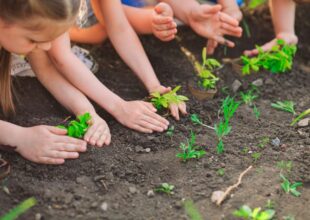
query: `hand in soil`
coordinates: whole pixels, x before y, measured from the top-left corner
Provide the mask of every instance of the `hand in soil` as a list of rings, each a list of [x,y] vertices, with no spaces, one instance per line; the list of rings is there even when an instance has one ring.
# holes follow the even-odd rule
[[[173,12],[171,8],[168,4],[164,3],[159,3],[154,9],[152,21],[152,31],[154,35],[158,38],[163,41],[169,41],[175,38],[175,34],[177,33],[177,24],[174,22],[173,17]]]
[[[16,151],[20,154],[25,158],[29,160],[37,163],[48,164],[63,164],[65,161],[65,159],[74,159],[79,157],[79,152],[83,152],[86,151],[86,143],[85,141],[66,136],[67,131],[56,127],[42,125],[40,126],[31,127],[27,128],[23,128],[22,132],[20,136],[19,140],[17,140],[17,146]]]
[[[99,116],[96,114],[91,114],[92,118],[91,121],[91,125],[87,131],[84,137],[84,140],[88,142],[90,144],[94,146],[101,147],[104,145],[109,145],[111,141],[111,136],[109,128],[105,120],[104,120]]]
[[[153,131],[162,132],[168,128],[169,122],[164,118],[156,114],[156,108],[150,103],[142,101],[128,101],[123,103],[114,114],[115,118],[123,125],[135,130],[146,133],[152,133]]]
[[[206,5],[200,5],[192,9],[188,17],[190,27],[198,34],[204,37],[209,39],[212,43],[208,46],[209,50],[208,49],[208,54],[213,52],[218,43],[226,45],[230,47],[234,47],[235,45],[233,42],[228,40],[223,37],[225,35],[229,35],[237,37],[241,37],[242,33],[242,29],[238,26],[239,22],[235,19],[227,14],[219,11],[223,8],[219,5],[212,6]],[[213,48],[213,50],[210,49]]]
[[[288,33],[282,32],[277,35],[276,38],[267,43],[262,46],[263,51],[266,51],[264,52],[271,50],[273,46],[277,45],[278,38],[283,40],[288,44],[296,44],[298,43],[298,39],[296,35],[293,33]],[[258,50],[256,49],[252,49],[254,50],[248,50],[244,51],[244,54],[248,56],[254,56],[258,54]]]

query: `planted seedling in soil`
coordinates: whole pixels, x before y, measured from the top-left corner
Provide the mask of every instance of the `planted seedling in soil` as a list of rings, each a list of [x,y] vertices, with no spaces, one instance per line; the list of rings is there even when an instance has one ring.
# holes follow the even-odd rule
[[[252,108],[256,119],[258,119],[260,115],[260,112],[254,103],[254,100],[258,98],[259,97],[258,94],[259,92],[257,87],[253,85],[252,84],[252,88],[246,92],[240,92],[240,95],[242,102]]]
[[[269,199],[268,198],[266,205],[264,206],[268,209],[274,209],[275,205],[273,201]]]
[[[293,216],[285,216],[284,215],[283,220],[295,220],[295,217]]]
[[[261,153],[259,152],[254,152],[256,153],[252,153],[251,155],[252,159],[253,157],[254,163],[258,161],[261,157]]]
[[[301,183],[303,182],[298,182],[290,183],[288,179],[284,176],[281,173],[280,176],[281,177],[283,181],[281,185],[282,189],[288,194],[290,193],[295,196],[298,197],[302,194],[298,191],[297,192],[297,187],[304,185]]]
[[[36,205],[37,201],[35,198],[32,197],[27,199],[26,200],[19,204],[14,208],[11,210],[6,214],[4,216],[0,217],[1,220],[14,220],[18,218],[21,215],[26,212],[31,208]]]
[[[291,126],[292,126],[298,122],[299,121],[306,116],[310,114],[310,109],[308,109],[306,110],[299,115],[292,121]]]
[[[211,126],[209,126],[203,123],[197,114],[191,114],[191,121],[196,125],[200,125],[214,130],[215,129]]]
[[[284,40],[279,39],[277,42],[277,45],[273,46],[270,51],[264,52],[262,48],[256,45],[257,50],[260,51],[258,55],[254,57],[242,56],[241,57],[243,63],[242,72],[243,75],[249,75],[252,71],[257,72],[261,69],[267,70],[273,73],[282,73],[286,72],[292,68],[293,63],[293,59],[297,50],[297,46],[293,45],[286,44]]]
[[[190,140],[187,140],[187,144],[181,143],[179,147],[182,151],[182,152],[177,154],[176,157],[182,159],[184,163],[185,162],[190,159],[199,159],[206,154],[206,151],[201,149],[201,147],[197,146],[195,146],[196,139],[196,135],[192,132],[191,131],[191,136]]]
[[[198,73],[196,81],[196,85],[192,81],[189,85],[189,89],[191,92],[196,98],[201,100],[206,99],[212,99],[216,92],[217,92],[216,85],[219,80],[219,79],[214,73],[215,70],[221,66],[221,65],[216,59],[212,59],[212,58],[207,59],[207,51],[205,47],[204,47],[202,51],[202,64],[200,64],[197,60],[195,63],[195,68]]]
[[[233,215],[242,219],[247,220],[271,220],[275,215],[275,210],[271,209],[262,210],[259,206],[259,208],[255,208],[252,210],[249,206],[245,205],[243,205],[239,210],[235,210],[233,213]]]
[[[74,120],[70,121],[67,127],[63,125],[56,126],[59,128],[66,129],[67,131],[67,135],[71,137],[78,138],[83,138],[88,129],[90,125],[91,117],[90,113],[86,113],[83,115],[77,116],[77,120]]]
[[[225,175],[225,169],[224,168],[220,168],[219,170],[218,168],[217,174],[222,177],[223,176]]]
[[[174,134],[175,129],[174,125],[172,125],[170,126],[169,127],[166,132],[166,135],[170,137],[171,139]]]
[[[185,200],[184,205],[185,210],[190,220],[203,220],[203,218],[198,209],[195,205],[192,200]]]
[[[277,162],[277,168],[280,169],[281,174],[283,171],[289,173],[291,172],[293,166],[293,162],[291,161],[286,161],[280,160],[282,161]]]
[[[179,91],[181,87],[182,86],[177,86],[171,91],[162,95],[158,92],[155,92],[151,94],[151,102],[155,107],[155,108],[159,110],[166,109],[172,104],[179,104],[181,103],[190,100],[185,96],[181,95],[177,95],[177,91]]]
[[[260,139],[262,140],[259,141],[258,147],[260,148],[264,148],[270,141],[270,138],[268,137],[264,137]]]
[[[295,106],[294,102],[290,101],[277,101],[276,103],[272,103],[271,106],[276,109],[279,110],[291,113],[294,115],[296,114],[294,107]]]
[[[164,193],[169,195],[174,194],[173,189],[174,191],[175,186],[168,183],[162,183],[161,185],[154,189],[155,192]]]

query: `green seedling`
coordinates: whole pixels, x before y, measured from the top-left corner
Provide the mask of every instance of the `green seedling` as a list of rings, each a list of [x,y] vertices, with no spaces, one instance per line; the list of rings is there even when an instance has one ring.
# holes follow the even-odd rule
[[[191,114],[191,121],[196,125],[200,125],[214,130],[215,129],[211,126],[205,124],[201,121],[200,117],[196,114]]]
[[[277,101],[276,103],[272,103],[271,106],[276,109],[279,110],[291,113],[294,115],[296,114],[294,107],[295,106],[294,102],[290,101]]]
[[[74,120],[70,121],[67,127],[63,125],[56,126],[59,128],[66,129],[67,131],[67,135],[71,137],[78,138],[83,138],[88,129],[90,125],[91,117],[90,113],[86,113],[83,115],[77,116],[77,120]]]
[[[280,175],[281,179],[282,177],[283,183],[281,185],[282,189],[288,194],[290,193],[295,196],[298,197],[302,194],[298,191],[297,192],[297,187],[304,185],[301,183],[303,182],[295,182],[291,184],[287,178],[281,174]]]
[[[169,127],[166,132],[166,135],[170,137],[171,138],[174,134],[175,129],[174,125],[173,125],[169,126]]]
[[[203,218],[198,209],[195,205],[192,200],[185,200],[184,205],[185,210],[190,220],[203,220]]]
[[[26,212],[31,208],[36,205],[37,201],[35,198],[31,197],[32,198],[29,198],[24,201],[11,210],[6,214],[4,216],[0,217],[0,220],[14,220],[18,218],[21,215]]]
[[[290,216],[285,216],[284,215],[283,220],[295,220],[295,218],[296,217],[292,216],[288,215]]]
[[[286,44],[284,40],[279,39],[274,47],[270,51],[264,52],[262,48],[258,46],[255,46],[260,53],[255,57],[241,56],[242,61],[243,65],[242,71],[243,75],[247,75],[251,73],[251,71],[257,72],[261,69],[267,70],[273,73],[283,73],[292,69],[293,59],[297,50],[297,46],[293,45]]]
[[[299,115],[292,121],[291,126],[292,126],[298,122],[299,121],[306,116],[310,114],[310,109],[308,109],[306,110]]]
[[[268,209],[274,209],[275,207],[275,205],[273,201],[269,199],[268,198],[266,205],[264,206]]]
[[[256,153],[252,153],[251,156],[253,158],[254,162],[257,162],[261,157],[261,153],[259,152],[254,152]]]
[[[154,192],[165,193],[169,195],[174,194],[173,189],[174,191],[175,186],[168,183],[162,183],[162,184],[153,190],[156,191]]]
[[[254,114],[256,119],[260,119],[259,118],[261,114],[259,110],[256,106],[255,104],[253,108],[253,112]]]
[[[255,9],[260,6],[267,2],[267,0],[250,0],[247,6],[248,8],[252,10]]]
[[[224,176],[225,174],[225,169],[223,168],[221,168],[217,170],[217,174],[220,176]]]
[[[259,206],[259,208],[254,208],[254,210],[252,210],[249,206],[245,205],[242,205],[239,210],[235,210],[233,213],[234,216],[241,218],[245,220],[271,220],[275,215],[275,210],[271,209],[262,210]]]
[[[181,87],[182,86],[177,86],[171,91],[162,95],[159,92],[155,92],[151,94],[151,102],[155,107],[155,108],[159,110],[163,109],[167,109],[171,104],[179,104],[181,103],[190,100],[185,96],[181,95],[177,95],[177,91],[179,91]]]
[[[221,66],[221,65],[216,59],[212,59],[212,58],[207,59],[207,51],[205,47],[204,47],[202,51],[202,65],[198,62],[196,62],[196,68],[198,72],[199,82],[198,80],[198,85],[206,90],[214,89],[216,88],[216,84],[219,79],[219,78],[214,75],[213,71],[217,68]]]
[[[233,97],[228,96],[228,97],[225,98],[222,103],[221,109],[223,113],[225,122],[229,123],[230,120],[233,116],[238,108],[240,104],[240,102],[236,102]]]
[[[268,137],[263,137],[259,142],[258,147],[263,148],[270,142],[270,138]]]
[[[176,156],[176,157],[182,159],[184,163],[185,162],[190,159],[199,159],[206,154],[206,152],[205,150],[201,150],[201,147],[197,146],[195,146],[196,139],[196,135],[192,132],[191,133],[191,137],[189,141],[187,141],[187,144],[181,143],[179,147],[182,151],[182,153],[178,153]]]
[[[249,150],[250,150],[249,147],[245,147],[241,149],[241,153],[244,154],[248,154]]]
[[[277,168],[280,169],[281,174],[283,171],[284,171],[288,173],[290,173],[292,169],[293,165],[293,162],[291,161],[286,161],[280,160],[282,161],[277,162]]]
[[[252,85],[252,87],[249,91],[245,92],[240,92],[240,95],[242,102],[252,108],[255,116],[257,120],[258,119],[260,115],[260,112],[254,103],[254,100],[258,98],[259,97],[258,94],[259,92],[257,87]]]

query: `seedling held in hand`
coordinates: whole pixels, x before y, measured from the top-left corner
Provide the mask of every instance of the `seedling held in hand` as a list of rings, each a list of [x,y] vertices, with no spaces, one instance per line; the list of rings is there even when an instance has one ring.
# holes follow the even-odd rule
[[[162,108],[166,109],[172,104],[179,104],[181,103],[190,100],[185,96],[181,95],[177,95],[177,91],[181,88],[181,86],[177,86],[171,91],[162,95],[158,92],[155,92],[151,94],[151,101],[154,106],[159,110],[164,109]]]
[[[245,220],[270,220],[274,217],[275,213],[276,212],[272,209],[261,210],[261,208],[254,208],[254,210],[252,210],[249,206],[245,205],[243,205],[239,210],[235,210],[233,213],[234,216],[241,218]]]
[[[181,145],[179,146],[182,151],[182,153],[178,153],[176,156],[176,157],[181,159],[185,162],[190,159],[198,159],[205,155],[206,153],[206,151],[205,150],[201,150],[201,147],[197,146],[195,146],[196,139],[196,135],[192,132],[191,133],[191,137],[190,141],[186,141],[188,142],[187,145],[183,143],[179,144]]]
[[[290,193],[295,196],[298,197],[302,194],[298,191],[297,192],[297,187],[304,185],[300,182],[295,182],[291,184],[287,178],[281,174],[280,175],[281,179],[282,177],[283,183],[281,185],[282,189],[287,193],[289,194]]]
[[[155,188],[154,192],[155,191],[156,192],[165,193],[169,195],[174,194],[173,189],[174,191],[175,186],[168,183],[162,183],[159,187]]]
[[[74,120],[70,121],[68,127],[61,125],[57,126],[57,127],[68,130],[67,131],[67,135],[71,137],[78,138],[83,138],[89,127],[90,126],[89,122],[91,121],[91,117],[90,113],[86,113],[83,115],[77,116],[77,120]]]
[[[287,112],[292,113],[294,116],[296,113],[294,107],[295,106],[294,102],[290,101],[277,101],[276,103],[272,103],[271,106],[276,109]]]
[[[196,125],[200,125],[214,130],[214,128],[203,123],[197,114],[191,114],[191,121]]]

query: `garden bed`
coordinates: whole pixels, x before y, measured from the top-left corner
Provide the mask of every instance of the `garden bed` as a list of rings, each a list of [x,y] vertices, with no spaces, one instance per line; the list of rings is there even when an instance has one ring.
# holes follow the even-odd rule
[[[9,190],[0,190],[0,216],[21,201],[32,196],[38,200],[38,204],[19,219],[34,219],[34,215],[49,219],[188,219],[182,204],[183,199],[192,199],[205,219],[215,220],[222,219],[236,219],[231,213],[244,204],[254,207],[264,207],[269,198],[275,203],[276,219],[280,219],[284,216],[293,215],[296,220],[309,220],[310,211],[307,207],[310,201],[310,127],[300,128],[289,126],[293,115],[271,108],[271,103],[281,100],[293,100],[296,104],[296,109],[298,113],[310,107],[310,41],[310,19],[308,6],[303,6],[297,13],[297,32],[300,42],[293,70],[289,73],[278,75],[262,72],[242,78],[232,71],[232,67],[226,64],[220,72],[219,88],[230,87],[237,78],[242,82],[242,89],[247,89],[251,82],[262,78],[263,85],[259,87],[261,94],[255,102],[262,115],[257,120],[248,106],[241,105],[231,121],[232,131],[225,139],[225,152],[220,155],[216,153],[217,137],[213,131],[192,123],[189,116],[183,118],[178,122],[169,117],[170,123],[176,128],[171,138],[164,133],[142,134],[124,128],[103,111],[99,111],[102,116],[107,119],[112,135],[112,142],[110,146],[100,149],[90,146],[87,152],[80,155],[80,159],[68,161],[62,166],[37,165],[23,159],[15,153],[1,152],[0,156],[11,162],[12,168],[11,175],[0,184]],[[142,37],[143,43],[150,59],[162,83],[170,86],[181,85],[182,89],[179,93],[189,97],[188,112],[198,114],[204,123],[211,125],[219,121],[218,116],[221,100],[227,96],[220,91],[213,100],[200,102],[194,99],[190,94],[187,87],[187,81],[193,77],[194,68],[181,51],[178,42],[162,43],[151,37]],[[57,125],[69,114],[55,101],[35,79],[21,78],[15,80],[15,87],[18,95],[17,116],[11,121],[24,126],[31,126],[40,124]],[[108,42],[102,46],[92,47],[92,53],[100,63],[99,79],[108,87],[127,100],[142,99],[147,95],[143,87],[116,54]],[[240,56],[242,49],[253,47],[254,42],[261,43],[271,39],[272,29],[267,12],[260,20],[247,18],[254,36],[250,39],[237,40],[237,49],[229,49],[227,56],[232,57]],[[183,163],[176,156],[179,144],[189,138],[191,129],[197,134],[197,144],[205,147],[207,154],[199,160],[193,160]],[[287,194],[281,189],[280,171],[276,165],[280,160],[293,162],[293,168],[288,176],[291,180],[304,182],[300,189],[301,196],[297,197]],[[240,173],[253,164],[252,170],[244,176],[242,184],[219,208],[210,199],[213,191],[225,189],[236,182]],[[182,39],[181,44],[199,57],[205,41],[186,28],[181,28],[179,32]],[[167,182],[175,186],[174,195],[157,194],[151,195],[147,193],[163,182]],[[261,140],[267,137],[271,140],[262,148],[258,147]],[[253,152],[261,152],[261,156],[255,163],[252,156]],[[223,58],[223,48],[218,48],[217,58]],[[270,142],[276,138],[280,139],[280,144],[276,147]],[[224,175],[218,175],[219,168],[224,168]],[[229,90],[230,96],[235,94]]]

